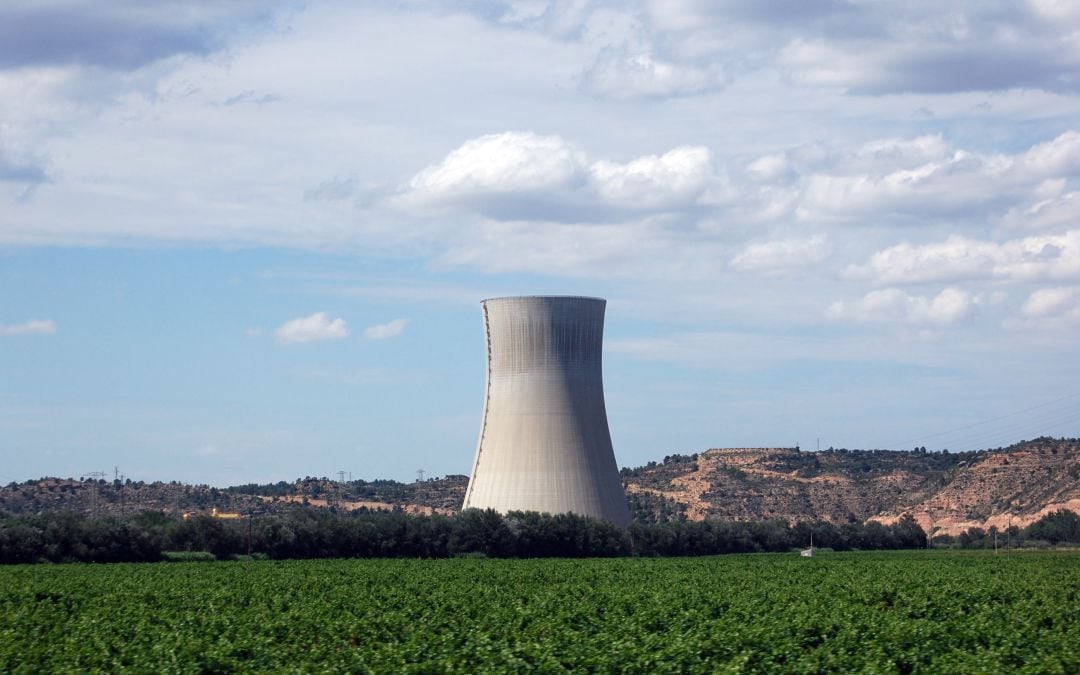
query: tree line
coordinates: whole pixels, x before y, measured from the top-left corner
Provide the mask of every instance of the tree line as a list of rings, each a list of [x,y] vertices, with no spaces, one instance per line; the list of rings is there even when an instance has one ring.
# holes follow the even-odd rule
[[[413,557],[436,558],[457,556],[534,557],[680,556],[789,551],[808,546],[812,532],[815,546],[839,550],[917,549],[926,545],[926,533],[910,516],[890,526],[874,522],[837,525],[824,522],[790,524],[782,520],[735,522],[716,520],[637,524],[622,529],[605,521],[568,514],[553,515],[515,512],[504,516],[492,510],[470,509],[452,516],[417,516],[396,512],[360,511],[349,513],[304,510],[228,522],[203,515],[182,521],[151,510],[129,517],[94,517],[68,512],[0,517],[0,563],[157,561],[176,556],[176,552],[205,552],[217,558],[262,557],[275,559],[351,557]],[[1080,542],[1080,517],[1068,511],[1053,513],[1015,535],[1014,546],[1024,539],[1040,538],[1051,543]]]
[[[987,529],[976,527],[970,528],[956,536],[948,535],[934,535],[933,540],[936,546],[976,549],[980,548],[991,549],[1008,545],[1035,546],[1067,544],[1080,544],[1080,515],[1065,509],[1051,512],[1025,528],[1013,526],[1000,530],[993,526]]]
[[[840,550],[912,548],[925,544],[925,533],[910,519],[889,527],[875,523],[836,526],[825,523],[791,525],[785,521],[739,522],[712,521],[662,523],[621,528],[604,521],[568,514],[553,515],[515,512],[504,516],[491,510],[471,510],[451,516],[416,516],[395,512],[360,511],[349,513],[303,510],[248,519],[226,521],[200,515],[183,521],[151,510],[129,517],[91,517],[71,512],[56,512],[0,518],[0,563],[88,561],[107,562],[162,560],[169,552],[207,552],[218,558],[253,556],[273,558],[384,557],[419,557],[432,558],[471,555],[498,557],[580,557],[709,555],[723,553],[785,551],[808,545],[812,528],[816,544]]]

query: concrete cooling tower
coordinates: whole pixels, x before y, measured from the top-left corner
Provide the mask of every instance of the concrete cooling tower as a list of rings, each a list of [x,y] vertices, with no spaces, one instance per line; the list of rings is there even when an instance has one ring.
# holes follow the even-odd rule
[[[489,299],[482,302],[487,348],[487,386],[479,444],[463,508],[492,508],[502,513],[515,510],[575,514],[603,518],[622,526],[631,522],[615,459],[606,416],[602,378],[602,345],[605,299],[578,297],[531,296]]]

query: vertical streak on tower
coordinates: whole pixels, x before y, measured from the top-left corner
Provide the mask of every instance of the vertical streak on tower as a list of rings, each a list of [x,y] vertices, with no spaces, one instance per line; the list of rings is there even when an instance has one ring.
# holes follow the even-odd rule
[[[630,516],[616,465],[606,415],[602,378],[603,321],[606,301],[597,298],[536,296],[488,299],[482,303],[487,345],[487,382],[481,434],[463,508],[492,508],[503,513],[514,510],[577,514],[602,518],[621,525],[629,524]]]

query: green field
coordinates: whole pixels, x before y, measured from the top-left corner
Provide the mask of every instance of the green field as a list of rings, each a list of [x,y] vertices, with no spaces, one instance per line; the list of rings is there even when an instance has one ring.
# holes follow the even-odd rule
[[[674,559],[546,560],[347,560],[12,566],[0,568],[0,672],[82,671],[213,672],[254,669],[398,672],[559,671],[699,672],[863,670],[877,672],[1080,672],[1080,553],[1033,553],[997,555],[910,552],[823,554],[813,559],[773,554]]]

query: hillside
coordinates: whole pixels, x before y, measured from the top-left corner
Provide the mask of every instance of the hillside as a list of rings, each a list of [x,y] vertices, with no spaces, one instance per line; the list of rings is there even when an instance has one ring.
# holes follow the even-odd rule
[[[623,469],[623,479],[636,521],[647,522],[670,519],[698,520],[710,517],[732,520],[775,518],[797,521],[822,519],[835,523],[875,520],[889,524],[910,513],[924,529],[955,535],[971,527],[989,527],[1026,526],[1049,511],[1063,508],[1080,512],[1080,440],[1042,438],[1005,448],[965,453],[946,453],[845,450],[802,452],[796,449],[715,449],[688,456],[676,455],[637,469]]]
[[[622,469],[622,478],[636,522],[715,518],[746,521],[777,518],[791,521],[826,520],[834,523],[876,521],[891,523],[910,513],[923,528],[954,535],[972,527],[1026,526],[1051,510],[1066,508],[1080,513],[1080,439],[1041,438],[1005,448],[963,453],[905,452],[833,449],[814,453],[782,448],[713,449],[692,455],[673,455],[639,468]],[[452,475],[408,484],[389,480],[339,482],[321,478],[224,488],[173,483],[48,478],[0,487],[0,513],[35,513],[62,510],[113,515],[150,509],[172,513],[218,511],[255,515],[301,508],[400,510],[412,513],[452,513],[461,508],[468,476]]]
[[[412,483],[401,483],[389,480],[339,482],[324,478],[308,478],[270,484],[250,484],[225,488],[160,482],[85,480],[66,478],[49,478],[10,484],[0,489],[0,513],[17,514],[65,510],[88,514],[115,515],[151,510],[174,514],[206,512],[216,509],[220,512],[259,515],[301,508],[331,508],[348,511],[361,509],[382,510],[400,510],[411,513],[452,513],[458,510],[463,500],[468,477],[459,474]]]

